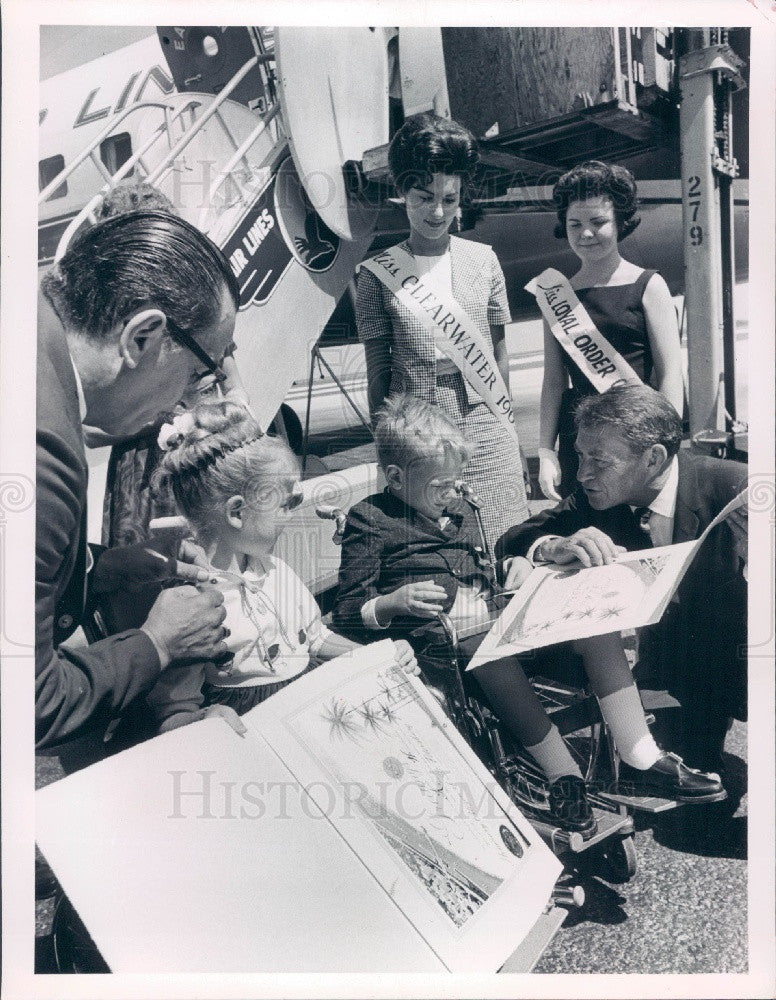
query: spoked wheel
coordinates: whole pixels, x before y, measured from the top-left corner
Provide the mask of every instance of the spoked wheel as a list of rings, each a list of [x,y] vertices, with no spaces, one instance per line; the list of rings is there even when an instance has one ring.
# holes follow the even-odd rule
[[[63,895],[57,903],[53,919],[52,933],[57,971],[63,973],[110,973],[110,969],[102,957],[80,918],[67,897]]]
[[[632,834],[627,836],[610,838],[602,847],[600,855],[604,869],[601,874],[607,881],[615,883],[623,883],[628,881],[635,875],[637,868],[637,856],[634,836]]]

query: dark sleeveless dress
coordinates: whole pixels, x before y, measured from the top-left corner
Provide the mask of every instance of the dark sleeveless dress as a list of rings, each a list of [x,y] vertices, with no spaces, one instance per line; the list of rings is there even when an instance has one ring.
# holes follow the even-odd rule
[[[583,288],[576,290],[577,297],[584,306],[598,329],[630,365],[643,383],[652,384],[653,362],[642,301],[644,291],[655,270],[645,269],[635,282],[623,285]],[[562,496],[568,495],[575,487],[578,462],[574,447],[575,435],[573,416],[576,405],[581,398],[597,391],[567,353],[562,351],[564,366],[573,387],[564,391],[560,407],[558,431],[558,457],[562,474],[560,492]]]

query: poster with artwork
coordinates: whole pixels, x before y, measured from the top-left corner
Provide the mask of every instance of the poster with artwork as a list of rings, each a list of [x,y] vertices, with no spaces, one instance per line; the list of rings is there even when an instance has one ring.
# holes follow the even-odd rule
[[[473,971],[472,956],[496,967],[535,923],[560,868],[528,823],[485,770],[421,682],[396,668],[388,642],[371,645],[356,658],[341,657],[332,669],[318,670],[271,700],[261,718],[265,736],[402,912],[451,971]]]
[[[584,567],[579,563],[536,567],[519,589],[493,625],[466,669],[473,669],[480,664],[562,642],[636,628],[655,623],[660,619],[694,556],[711,530],[737,509],[745,506],[747,494],[745,490],[724,507],[696,541],[623,553],[607,566]]]
[[[195,973],[200,972],[496,972],[515,951],[544,910],[562,867],[473,754],[422,684],[396,667],[393,643],[386,640],[320,666],[242,717],[249,731],[240,737],[219,719],[208,719],[165,734],[54,783],[37,793],[37,841],[110,968],[115,972]]]

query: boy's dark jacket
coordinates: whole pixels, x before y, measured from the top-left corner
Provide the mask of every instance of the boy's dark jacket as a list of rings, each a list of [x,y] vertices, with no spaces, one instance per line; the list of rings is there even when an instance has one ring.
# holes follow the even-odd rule
[[[362,606],[369,600],[392,592],[407,583],[431,580],[446,590],[443,611],[449,611],[453,604],[459,583],[471,584],[479,579],[487,583],[487,575],[478,562],[479,534],[473,510],[467,502],[461,501],[445,528],[410,507],[386,489],[383,493],[373,495],[354,505],[349,512],[343,539],[338,591],[333,613],[333,624],[336,629],[361,641],[373,641],[387,636],[394,638],[405,636],[425,623],[424,619],[408,616],[395,617],[387,630],[365,629],[361,615]]]

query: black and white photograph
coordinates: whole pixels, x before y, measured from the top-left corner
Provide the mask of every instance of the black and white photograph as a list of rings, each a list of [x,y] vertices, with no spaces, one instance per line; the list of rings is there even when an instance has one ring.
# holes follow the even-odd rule
[[[774,739],[776,6],[764,0],[568,3],[229,3],[146,0],[125,9],[85,0],[2,3],[2,285],[0,297],[0,646],[2,650],[2,983],[8,1000],[69,997],[771,997],[776,986],[774,902]]]

